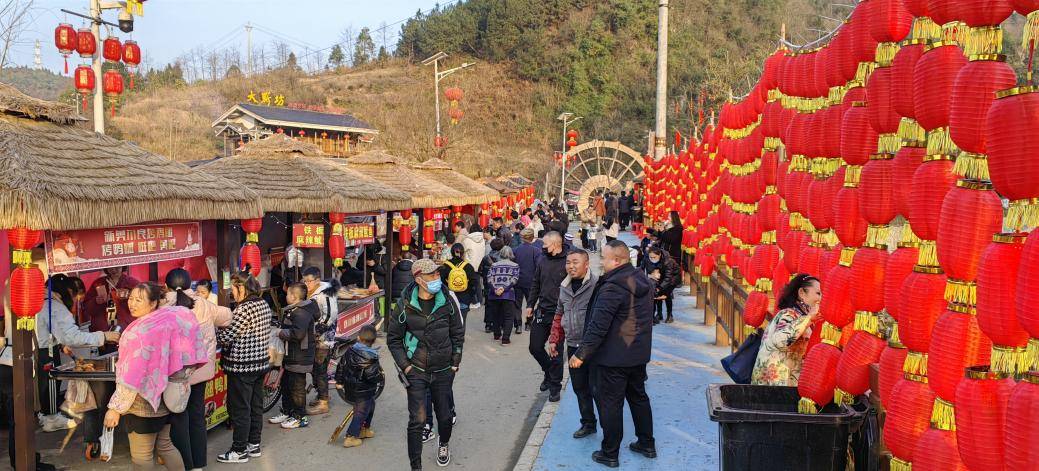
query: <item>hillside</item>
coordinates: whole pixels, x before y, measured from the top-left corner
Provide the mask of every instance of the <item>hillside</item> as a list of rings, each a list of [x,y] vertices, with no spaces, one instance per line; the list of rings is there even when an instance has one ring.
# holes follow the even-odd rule
[[[27,67],[13,67],[0,70],[0,82],[11,84],[23,92],[31,96],[47,100],[58,100],[61,95],[72,87],[72,79],[54,73],[48,70],[38,70]]]

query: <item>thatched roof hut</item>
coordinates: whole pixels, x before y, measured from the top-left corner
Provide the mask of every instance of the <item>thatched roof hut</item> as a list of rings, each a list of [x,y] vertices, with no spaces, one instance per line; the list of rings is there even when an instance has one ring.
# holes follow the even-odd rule
[[[372,150],[340,161],[352,169],[387,186],[403,191],[411,196],[413,208],[436,208],[467,204],[465,194],[434,179],[423,175],[403,164],[395,157],[378,150]]]
[[[499,192],[501,195],[505,196],[518,193],[518,189],[498,179],[486,177],[479,180],[480,183]]]
[[[463,193],[466,197],[465,204],[479,204],[486,203],[500,199],[501,195],[497,190],[490,188],[471,178],[454,170],[448,163],[436,158],[421,163],[411,165],[412,169],[423,175],[440,182]]]
[[[166,219],[181,220],[234,219],[260,216],[261,212],[256,202],[256,194],[227,180],[195,171],[184,165],[147,151],[133,144],[68,125],[79,119],[71,107],[28,97],[9,85],[0,84],[0,228],[20,227],[62,230],[105,227]]]
[[[408,194],[382,184],[342,165],[336,165],[313,144],[297,141],[283,134],[276,134],[267,138],[247,143],[237,155],[212,161],[198,167],[200,171],[227,178],[253,190],[259,195],[260,205],[265,212],[333,212],[356,213],[383,210],[391,211],[409,208],[411,200]]]

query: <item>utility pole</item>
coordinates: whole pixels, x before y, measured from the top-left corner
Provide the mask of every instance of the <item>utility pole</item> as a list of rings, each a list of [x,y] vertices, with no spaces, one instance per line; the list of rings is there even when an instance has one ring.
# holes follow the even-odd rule
[[[556,118],[563,123],[562,128],[561,178],[560,185],[560,204],[565,205],[565,191],[566,169],[568,157],[567,154],[567,134],[568,126],[583,118],[584,117],[579,117],[573,118],[574,114],[569,112],[564,112]]]
[[[90,0],[90,16],[95,19],[91,23],[91,29],[95,39],[98,43],[97,51],[92,58],[92,69],[96,79],[96,85],[94,89],[93,114],[94,132],[105,135],[104,114],[102,59],[102,47],[103,41],[100,35],[100,26],[101,10],[100,0]]]
[[[441,128],[439,105],[439,82],[444,78],[456,72],[475,65],[475,63],[464,63],[457,67],[443,71],[439,71],[439,61],[449,56],[443,52],[439,52],[422,61],[423,66],[432,64],[434,68],[435,107],[436,138],[435,144],[439,142],[442,135]]]
[[[253,61],[252,40],[251,35],[252,29],[251,22],[247,22],[245,25],[245,29],[247,38],[247,69],[246,76],[249,76],[253,74]]]
[[[669,0],[659,0],[658,33],[656,109],[654,140],[654,159],[659,160],[664,157],[666,150],[666,125],[667,75],[668,33],[668,14]]]

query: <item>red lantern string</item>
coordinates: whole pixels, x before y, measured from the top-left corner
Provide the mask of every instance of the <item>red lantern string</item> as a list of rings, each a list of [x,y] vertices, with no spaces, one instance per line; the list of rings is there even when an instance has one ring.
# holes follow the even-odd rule
[[[1034,362],[1039,350],[1039,231],[1033,231],[1028,235],[1021,255],[1016,287],[1016,308],[1017,318],[1022,328],[1031,336],[1029,347]],[[1033,364],[1033,368],[1039,369],[1039,366]]]
[[[986,145],[990,177],[996,191],[1010,202],[1007,217],[1007,225],[1014,230],[1039,225],[1039,205],[1035,204],[1039,195],[1039,186],[1035,182],[1039,181],[1039,159],[1035,159],[1035,155],[1039,155],[1039,144],[1033,139],[1022,139],[1022,136],[1032,136],[1039,132],[1039,93],[1035,93],[1031,87],[1020,87],[999,92],[988,111],[986,119]]]
[[[820,314],[824,320],[838,329],[845,327],[853,321],[855,316],[850,297],[852,277],[852,268],[842,265],[838,265],[830,270],[824,283],[822,283],[823,297],[827,301],[820,304]]]
[[[932,406],[935,396],[926,383],[927,378],[914,375],[908,375],[896,383],[891,393],[885,423],[882,433],[883,441],[894,457],[903,463],[914,463],[914,451],[921,436],[928,429]],[[893,460],[891,469],[910,469],[905,467],[898,468]]]
[[[878,321],[876,315],[867,313],[856,314],[855,332],[845,346],[836,370],[836,385],[834,401],[840,403],[851,403],[854,397],[865,393],[870,388],[870,369],[872,364],[877,362],[886,345],[885,341],[878,336]]]
[[[892,395],[894,387],[903,377],[903,367],[908,351],[901,343],[890,341],[881,354],[879,361],[878,392],[883,405],[889,410],[892,406]]]
[[[943,430],[955,430],[955,421],[953,410],[956,389],[963,377],[964,367],[989,363],[992,342],[980,332],[973,308],[951,302],[948,308],[937,321],[934,326],[928,357],[928,371],[929,383],[937,398],[931,420],[934,426]]]
[[[1003,447],[1005,452],[1007,470],[1039,469],[1039,449],[1035,445],[1035,437],[1039,436],[1039,370],[1025,374],[1013,389],[1007,402]],[[999,442],[994,443],[989,446],[999,446]]]
[[[856,311],[866,311],[875,313],[884,309],[885,293],[885,267],[888,261],[888,255],[886,248],[882,249],[871,247],[866,247],[855,252],[850,285],[852,307]]]
[[[932,428],[923,433],[917,442],[913,454],[912,471],[968,471],[967,467],[960,461],[955,432]]]
[[[752,290],[748,295],[744,305],[743,318],[744,324],[749,327],[756,328],[760,327],[764,322],[768,305],[768,297],[766,293],[756,290]]]
[[[1025,234],[997,234],[980,257],[977,282],[977,319],[982,332],[993,341],[992,360],[992,370],[998,373],[1017,374],[1025,372],[1031,364],[1026,354],[1029,334],[1022,329],[1015,312],[1016,283],[1018,278],[1020,262],[1025,239]]]
[[[937,268],[933,268],[917,266],[905,279],[901,289],[898,325],[899,339],[912,353],[905,366],[907,373],[927,375],[926,355],[929,350],[932,331],[934,324],[945,308],[946,303],[943,297],[947,277]]]
[[[243,245],[240,252],[240,266],[243,270],[248,269],[251,275],[255,277],[259,275],[261,271],[261,263],[262,259],[259,247],[254,243],[248,243]]]
[[[801,397],[798,408],[799,412],[805,414],[814,414],[832,401],[833,397],[833,390],[836,384],[836,368],[842,352],[836,347],[826,342],[815,345],[810,349],[804,361],[798,383],[798,392]]]
[[[942,205],[938,228],[937,249],[938,260],[949,279],[949,284],[946,291],[946,301],[976,305],[976,287],[977,267],[981,253],[1002,227],[1003,208],[1000,200],[989,183],[976,181],[960,181],[946,195]]]
[[[952,170],[953,164],[948,156],[938,155],[927,156],[914,175],[909,196],[909,218],[913,231],[922,240],[919,264],[931,267],[938,266],[938,262],[934,242],[938,236],[938,228],[942,204],[946,194],[955,185],[956,177]]]
[[[1006,467],[1005,448],[998,445],[1003,443],[1006,423],[1006,410],[1008,401],[1015,383],[1005,375],[990,372],[987,367],[972,367],[967,369],[965,377],[958,386],[956,392],[956,436],[960,457],[969,470],[990,470],[1011,469]]]

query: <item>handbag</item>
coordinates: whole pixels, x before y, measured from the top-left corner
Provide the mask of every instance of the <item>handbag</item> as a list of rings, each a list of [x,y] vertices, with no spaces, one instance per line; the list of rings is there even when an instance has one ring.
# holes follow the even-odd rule
[[[737,384],[750,384],[753,371],[756,360],[761,344],[763,329],[756,329],[742,342],[735,352],[721,359],[721,364],[723,368],[733,381]]]

